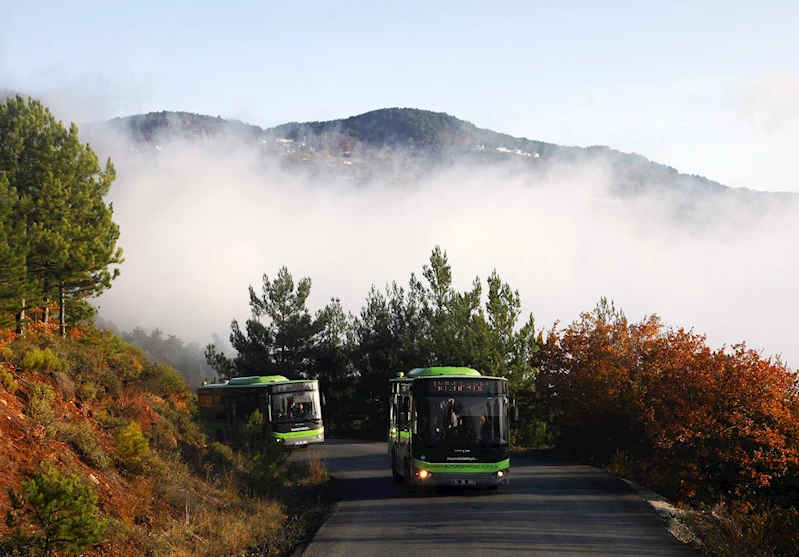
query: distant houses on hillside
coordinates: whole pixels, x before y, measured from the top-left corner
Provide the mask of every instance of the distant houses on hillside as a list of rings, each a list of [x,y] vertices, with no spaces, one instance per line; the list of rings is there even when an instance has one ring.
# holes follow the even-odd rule
[[[523,151],[519,149],[509,149],[503,146],[501,146],[496,148],[496,151],[504,153],[512,154],[529,157],[536,158],[541,158],[538,152],[531,153]],[[486,149],[485,145],[479,144],[472,147],[472,151],[485,151]]]

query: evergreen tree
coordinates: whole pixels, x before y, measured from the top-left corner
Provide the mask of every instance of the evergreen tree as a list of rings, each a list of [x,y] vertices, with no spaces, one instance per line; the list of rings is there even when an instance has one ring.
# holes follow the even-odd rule
[[[232,321],[230,340],[232,346],[238,353],[232,360],[219,352],[214,344],[208,345],[206,352],[207,362],[223,377],[279,373],[291,379],[309,378],[315,374],[313,358],[316,338],[321,326],[319,320],[312,317],[305,305],[311,289],[311,279],[306,277],[300,280],[295,287],[293,277],[284,265],[273,282],[265,273],[263,277],[262,295],[258,296],[253,287],[249,287],[250,305],[253,316],[246,321],[243,332],[236,319]]]
[[[14,490],[8,490],[13,511],[8,511],[6,521],[9,526],[17,528],[20,515],[30,519],[36,526],[39,531],[28,540],[31,545],[38,546],[44,555],[49,555],[56,550],[67,550],[75,553],[80,552],[100,542],[106,525],[100,518],[96,495],[81,477],[70,473],[60,473],[51,462],[44,466],[44,471],[23,481],[21,493]]]
[[[41,304],[47,314],[50,300],[57,298],[62,335],[65,333],[67,300],[75,302],[100,294],[119,273],[118,268],[108,269],[122,262],[122,251],[116,247],[120,229],[113,221],[113,208],[104,201],[116,174],[110,159],[102,169],[91,146],[80,144],[77,127],[73,123],[68,130],[38,101],[17,96],[0,106],[0,170],[15,196],[12,220],[17,222],[24,237],[24,260],[26,278],[17,295],[21,310]]]
[[[16,217],[18,198],[15,190],[11,187],[5,174],[0,171],[0,326],[10,326],[14,323],[16,314],[21,310],[21,298],[25,297],[28,286],[25,264],[25,254],[26,250],[24,228],[24,222]]]
[[[267,329],[273,338],[272,358],[276,365],[283,373],[292,378],[301,378],[310,376],[309,358],[313,343],[313,338],[318,331],[318,324],[311,316],[306,306],[306,302],[311,290],[311,279],[307,277],[300,280],[295,287],[294,279],[285,266],[279,270],[276,278],[271,282],[267,275],[263,276],[262,296],[258,297],[251,286],[249,290],[251,308],[255,319],[266,318],[268,322]]]

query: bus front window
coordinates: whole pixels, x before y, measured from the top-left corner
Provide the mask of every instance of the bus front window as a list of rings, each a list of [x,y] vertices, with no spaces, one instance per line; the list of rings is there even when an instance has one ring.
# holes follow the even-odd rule
[[[306,392],[280,393],[273,395],[272,406],[272,418],[274,422],[304,420],[316,420],[320,419],[317,398],[313,392],[308,391]]]
[[[417,432],[424,444],[465,444],[494,445],[507,443],[506,421],[501,419],[506,411],[506,404],[501,396],[491,397],[457,396],[445,397],[436,397],[428,396],[419,398],[417,405]]]

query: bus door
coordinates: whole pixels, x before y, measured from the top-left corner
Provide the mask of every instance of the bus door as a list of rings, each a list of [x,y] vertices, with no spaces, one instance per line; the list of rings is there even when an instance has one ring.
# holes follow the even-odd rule
[[[397,434],[399,453],[399,458],[404,475],[410,474],[410,447],[411,429],[410,425],[411,417],[411,404],[410,395],[406,389],[398,397],[399,409],[398,428],[398,436]]]
[[[391,399],[392,402],[390,412],[390,441],[391,445],[390,449],[392,462],[392,468],[398,471],[400,470],[400,463],[399,456],[400,452],[399,441],[400,437],[399,433],[400,411],[400,403],[401,397],[397,392],[393,392]]]

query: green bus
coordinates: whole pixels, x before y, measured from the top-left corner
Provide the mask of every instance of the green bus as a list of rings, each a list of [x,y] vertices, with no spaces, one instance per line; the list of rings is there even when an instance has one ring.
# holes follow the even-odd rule
[[[217,440],[237,442],[241,440],[245,425],[252,414],[258,409],[264,417],[264,427],[268,429],[276,442],[295,447],[306,446],[311,443],[320,443],[324,441],[324,430],[322,418],[318,380],[289,380],[282,375],[264,376],[237,377],[218,383],[201,385],[198,389],[198,403],[201,420],[212,429]]]
[[[415,486],[478,486],[493,489],[509,485],[509,421],[516,418],[515,402],[508,397],[508,384],[505,378],[485,376],[475,369],[460,367],[431,367],[414,369],[390,380],[390,408],[388,446],[389,458],[395,481],[408,483]]]

